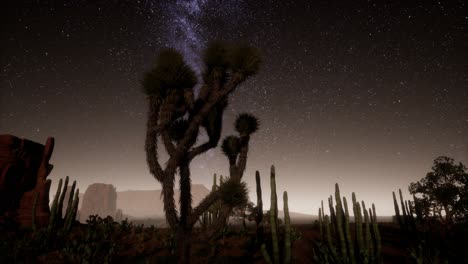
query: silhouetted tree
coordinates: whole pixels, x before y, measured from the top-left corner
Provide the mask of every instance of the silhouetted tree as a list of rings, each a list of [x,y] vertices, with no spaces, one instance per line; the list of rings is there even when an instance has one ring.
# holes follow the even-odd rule
[[[411,183],[409,187],[409,192],[415,196],[415,202],[420,208],[424,217],[435,217],[441,220],[443,223],[450,224],[456,221],[462,221],[467,219],[468,191],[467,185],[468,179],[467,168],[460,162],[458,165],[454,163],[454,159],[444,156],[440,156],[434,160],[431,172],[427,173],[426,177],[415,183]]]
[[[219,42],[208,45],[204,52],[203,60],[205,67],[203,74],[203,81],[197,99],[194,95],[194,90],[197,80],[194,72],[185,62],[182,56],[175,49],[165,49],[161,50],[153,68],[144,75],[143,88],[149,103],[146,140],[145,145],[146,157],[150,172],[161,184],[166,219],[171,228],[176,231],[177,254],[179,255],[179,263],[188,263],[190,259],[190,240],[192,228],[199,217],[205,211],[214,203],[220,200],[225,204],[235,205],[241,203],[245,203],[247,199],[247,192],[246,185],[238,181],[228,181],[202,200],[196,208],[192,209],[191,205],[190,174],[190,163],[196,157],[217,146],[221,134],[223,113],[228,102],[228,98],[236,88],[248,78],[258,71],[260,63],[260,58],[257,50],[248,46],[229,46]],[[174,182],[177,171],[180,177],[180,212],[176,207],[174,197]],[[158,143],[161,139],[169,157],[164,168],[160,165],[158,151]],[[195,145],[200,129],[204,129],[208,137],[208,141]]]
[[[250,137],[254,133],[259,129],[259,120],[254,116],[247,113],[242,114],[238,115],[235,121],[235,130],[238,132],[238,136],[231,135],[224,138],[221,148],[224,155],[228,158],[229,164],[229,173],[230,171],[229,179],[240,183],[245,171],[247,161]],[[234,209],[240,210],[240,208],[246,209],[247,204],[237,205],[234,207],[223,204],[222,208],[221,208],[219,217],[212,227],[212,231],[216,233],[226,225],[230,215],[232,215]]]

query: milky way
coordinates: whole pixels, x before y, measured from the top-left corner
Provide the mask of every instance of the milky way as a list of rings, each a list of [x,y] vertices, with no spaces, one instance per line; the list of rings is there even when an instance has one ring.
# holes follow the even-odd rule
[[[168,47],[172,47],[178,49],[184,56],[186,60],[194,69],[200,75],[203,69],[200,58],[202,50],[208,41],[214,38],[209,34],[213,32],[209,25],[203,24],[204,19],[209,16],[216,16],[221,19],[223,23],[228,22],[234,24],[241,19],[247,19],[241,12],[243,9],[243,1],[233,1],[225,0],[221,1],[205,0],[194,0],[188,1],[178,0],[176,1],[168,1],[162,3],[161,9],[164,14],[164,21],[166,26],[164,35],[165,43]]]

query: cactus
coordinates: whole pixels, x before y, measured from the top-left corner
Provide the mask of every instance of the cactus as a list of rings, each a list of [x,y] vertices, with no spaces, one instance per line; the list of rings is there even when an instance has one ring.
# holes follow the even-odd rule
[[[336,222],[335,226],[338,233],[338,237],[340,244],[339,248],[340,246],[341,255],[345,258],[347,258],[346,243],[344,235],[344,226],[343,222],[344,218],[343,214],[343,208],[341,202],[341,198],[338,184],[335,184],[335,193],[336,209],[335,214],[336,212]]]
[[[393,192],[393,196],[395,205],[395,211],[399,226],[402,231],[401,235],[405,242],[408,249],[408,255],[412,258],[415,263],[449,263],[450,256],[445,250],[441,251],[447,238],[445,234],[438,233],[438,230],[432,230],[430,222],[425,222],[423,218],[421,207],[418,203],[417,199],[413,194],[413,201],[408,200],[404,200],[401,189],[399,189],[400,201],[403,213],[403,218],[399,213],[400,209],[396,200],[395,192]],[[416,220],[418,220],[418,225],[416,224]]]
[[[259,242],[263,241],[263,232],[264,234],[263,225],[263,205],[262,196],[261,181],[259,171],[256,171],[256,176],[255,174],[256,182],[257,203],[256,210],[256,215],[255,219],[256,225],[256,229],[257,241]]]
[[[50,232],[54,229],[57,222],[58,217],[58,207],[59,199],[61,192],[62,183],[62,179],[60,179],[59,182],[56,194],[53,201],[51,209],[51,214],[48,227],[48,231]]]
[[[76,181],[74,181],[70,192],[67,209],[65,216],[64,218],[62,214],[63,208],[63,204],[69,178],[68,175],[65,180],[65,184],[62,190],[62,179],[59,180],[57,191],[52,204],[51,211],[51,216],[49,222],[48,228],[48,232],[51,233],[55,231],[59,226],[62,232],[67,233],[69,232],[73,223],[76,218],[78,208],[79,196],[79,190],[77,189],[75,194]]]
[[[343,197],[343,201],[345,212],[345,220],[344,231],[346,242],[346,247],[350,260],[351,258],[351,263],[355,264],[356,262],[354,252],[354,248],[351,237],[350,227],[349,222],[350,224],[349,217],[349,213],[347,201],[345,197]]]
[[[213,227],[218,220],[219,222],[220,213],[222,206],[222,205],[221,201],[216,201],[218,202],[213,203],[206,211],[201,214],[198,220],[199,224],[200,224],[201,228],[205,230]],[[224,183],[225,181],[222,175],[220,175],[219,180],[219,185],[217,183],[217,174],[213,174],[213,182],[212,189],[211,187],[212,192],[218,190],[219,186]]]
[[[416,203],[416,197],[413,196],[414,200],[413,204],[408,200],[404,200],[401,189],[399,189],[400,201],[403,213],[403,218],[400,214],[399,206],[396,200],[395,192],[392,192],[394,201],[394,206],[398,224],[399,224],[401,229],[408,233],[414,234],[417,233],[417,229],[415,220],[414,216],[415,210],[418,220],[418,221],[422,221],[422,213],[418,207]],[[413,212],[413,206],[415,207]]]
[[[69,207],[67,208],[67,212],[65,220],[64,229],[65,232],[69,232],[73,223],[76,218],[76,214],[78,209],[79,197],[79,189],[77,189],[75,194],[73,198],[72,195],[73,192],[70,193],[69,203],[70,204]],[[75,182],[72,188],[72,190],[73,190],[75,186]],[[70,201],[72,201],[71,205],[70,202]]]
[[[276,190],[275,173],[275,169],[273,165],[271,168],[271,207],[269,213],[271,234],[272,238],[272,251],[274,252],[269,253],[267,249],[265,244],[262,244],[261,249],[262,254],[266,262],[272,264],[277,264],[281,263],[288,264],[291,262],[291,234],[290,219],[288,205],[288,198],[286,190],[283,194],[284,208],[283,207],[284,213],[285,227],[284,236],[283,261],[280,260],[278,225],[279,225],[277,215],[277,199]]]
[[[400,226],[403,226],[403,219],[402,221],[401,217],[398,204],[397,199],[394,191],[393,193],[392,191],[394,204],[394,209],[396,214],[396,218]]]
[[[353,243],[351,233],[349,212],[347,199],[344,197],[341,198],[338,183],[335,186],[335,197],[336,205],[333,207],[333,197],[329,197],[330,217],[324,214],[323,207],[319,209],[319,223],[322,228],[322,241],[326,243],[314,243],[314,257],[316,262],[321,263],[381,263],[380,254],[381,256],[381,240],[377,222],[377,217],[374,204],[371,209],[367,210],[364,202],[360,203],[356,200],[356,195],[352,192],[352,205],[354,216],[354,227],[356,244]]]
[[[59,203],[57,209],[57,214],[60,219],[63,217],[63,211],[62,213],[63,207],[63,205],[67,189],[68,188],[69,176],[66,176],[65,181],[63,187],[63,189],[59,198]]]
[[[375,206],[376,205],[372,204],[372,215],[373,215],[372,219],[373,219],[372,223],[374,235],[374,243],[376,248],[375,252],[376,254],[375,258],[378,260],[382,259],[381,258],[381,239],[380,234],[377,223],[377,218]]]
[[[284,262],[282,263],[289,264],[291,261],[291,231],[290,220],[288,204],[288,196],[286,191],[284,191],[283,196],[283,204],[284,210],[283,208],[284,214],[285,229],[284,248]]]
[[[276,183],[275,178],[275,169],[272,165],[271,170],[271,205],[269,218],[270,218],[271,233],[272,237],[273,257],[274,263],[277,264],[279,263],[279,250],[277,228],[278,228],[277,217],[278,212],[277,205]]]

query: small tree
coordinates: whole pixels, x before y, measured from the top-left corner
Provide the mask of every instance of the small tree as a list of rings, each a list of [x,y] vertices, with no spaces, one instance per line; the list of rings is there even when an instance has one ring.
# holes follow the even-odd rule
[[[449,225],[455,221],[462,221],[467,219],[467,202],[468,190],[467,186],[468,180],[467,168],[461,163],[455,165],[454,159],[444,156],[440,156],[434,160],[431,172],[427,173],[426,177],[415,183],[411,183],[409,187],[409,192],[415,196],[415,202],[421,207],[424,217],[432,217],[440,219],[444,223]]]
[[[229,164],[229,180],[241,183],[242,178],[246,168],[249,146],[250,136],[258,130],[259,126],[259,120],[254,116],[247,113],[239,114],[235,121],[235,130],[238,132],[239,136],[232,135],[225,137],[221,146],[223,154],[228,158]],[[224,203],[220,211],[220,215],[218,219],[214,224],[212,228],[213,234],[215,234],[220,230],[225,227],[228,222],[230,214],[231,216],[234,209],[246,208],[247,204],[243,204],[231,206]]]

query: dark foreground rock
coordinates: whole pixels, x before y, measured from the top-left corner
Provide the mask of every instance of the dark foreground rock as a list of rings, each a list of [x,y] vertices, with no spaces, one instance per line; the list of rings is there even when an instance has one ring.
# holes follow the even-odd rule
[[[49,193],[51,181],[47,177],[50,173],[53,167],[49,162],[54,148],[54,139],[50,137],[47,140],[46,145],[9,135],[0,135],[0,224],[11,221],[16,224],[25,227],[32,225],[33,208],[35,205],[35,218],[37,226],[43,226],[47,224],[50,216],[49,203]]]

